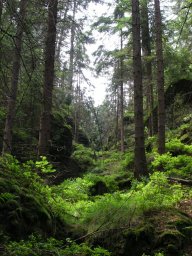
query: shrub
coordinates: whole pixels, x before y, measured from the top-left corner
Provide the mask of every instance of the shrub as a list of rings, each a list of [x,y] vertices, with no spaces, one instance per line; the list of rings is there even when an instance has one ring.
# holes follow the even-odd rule
[[[72,155],[72,159],[74,159],[82,170],[85,171],[87,171],[93,169],[95,165],[95,159],[94,159],[96,156],[94,152],[89,148],[85,147],[81,144],[75,144],[74,147],[74,151]]]
[[[168,152],[172,153],[172,155],[177,156],[177,155],[186,154],[192,154],[192,146],[190,145],[186,145],[182,143],[179,139],[172,139],[172,140],[166,143],[166,148]]]
[[[192,157],[190,156],[184,155],[180,155],[176,157],[173,156],[169,153],[167,153],[162,155],[156,154],[155,159],[151,164],[153,169],[156,170],[160,170],[165,171],[168,175],[173,176],[185,178],[190,177],[192,173]]]
[[[125,153],[124,161],[123,159],[121,163],[122,170],[126,171],[130,169],[131,170],[133,169],[134,163],[134,156],[132,152],[127,152],[129,153]]]
[[[5,256],[43,256],[47,255],[56,256],[73,256],[77,255],[86,256],[110,256],[110,253],[106,250],[100,247],[92,248],[88,245],[84,243],[80,244],[73,242],[68,239],[68,243],[67,244],[62,241],[59,241],[53,238],[50,238],[44,241],[41,237],[32,235],[26,241],[22,240],[19,242],[10,242],[10,243],[6,245],[6,251],[4,255]]]
[[[88,232],[93,232],[99,229],[100,230],[113,229],[121,227],[128,226],[132,225],[137,219],[141,217],[144,212],[155,209],[159,209],[172,206],[176,204],[183,196],[183,192],[180,185],[170,185],[167,179],[165,174],[157,172],[150,176],[148,183],[146,181],[140,182],[135,182],[132,189],[128,192],[124,193],[117,192],[113,194],[107,194],[103,196],[98,198],[83,211],[81,216],[82,222],[88,228]]]

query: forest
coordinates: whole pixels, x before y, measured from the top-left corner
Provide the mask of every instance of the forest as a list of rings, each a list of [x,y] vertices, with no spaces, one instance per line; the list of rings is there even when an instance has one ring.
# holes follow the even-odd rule
[[[186,0],[52,0],[0,0],[0,193],[0,255],[5,256],[192,256],[192,50],[192,0]],[[98,104],[95,99],[97,88],[104,100]],[[101,94],[106,85],[106,95]]]

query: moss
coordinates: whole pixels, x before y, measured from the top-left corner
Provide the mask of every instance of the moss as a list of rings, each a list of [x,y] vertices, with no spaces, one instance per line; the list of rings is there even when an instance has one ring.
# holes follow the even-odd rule
[[[46,236],[55,233],[55,225],[56,219],[55,219],[53,210],[49,203],[47,196],[43,191],[43,181],[35,174],[29,172],[20,165],[12,160],[8,159],[0,159],[0,163],[3,162],[3,166],[0,167],[0,226],[3,234],[15,239],[22,239],[35,232],[39,232],[41,234]],[[62,226],[65,226],[64,222]]]

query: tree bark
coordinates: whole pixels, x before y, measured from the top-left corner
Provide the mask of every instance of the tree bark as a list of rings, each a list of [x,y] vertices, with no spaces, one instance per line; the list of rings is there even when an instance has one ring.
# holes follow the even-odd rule
[[[147,103],[147,107],[149,119],[149,135],[153,137],[153,110],[154,106],[153,93],[152,71],[152,64],[150,59],[151,55],[151,42],[149,29],[149,25],[148,6],[148,0],[143,0],[141,6],[141,20],[142,40],[142,48],[144,60],[143,62],[144,64],[144,69],[143,67],[144,73],[145,78],[146,76],[146,89]]]
[[[1,25],[1,21],[3,8],[3,0],[0,0],[0,27]]]
[[[14,52],[12,71],[12,78],[11,83],[10,94],[8,99],[7,110],[7,114],[5,124],[3,139],[3,145],[2,154],[9,153],[11,153],[12,149],[12,133],[15,115],[16,103],[18,87],[19,74],[20,68],[21,57],[22,41],[24,29],[24,22],[26,14],[27,2],[29,1],[25,0],[21,0],[20,2],[20,6],[19,17],[17,21],[17,25],[16,34],[14,40],[15,47]]]
[[[147,170],[145,150],[144,143],[144,135],[143,112],[143,97],[142,74],[141,52],[140,33],[140,28],[139,1],[137,0],[132,0],[132,22],[133,44],[133,65],[134,87],[134,106],[135,128],[135,170],[134,174],[136,178],[140,178],[142,176],[147,174]]]
[[[165,151],[165,109],[164,88],[164,68],[163,59],[162,38],[162,21],[161,17],[160,4],[159,0],[154,0],[155,6],[155,17],[156,37],[156,48],[157,68],[157,82],[158,102],[158,150],[159,154],[163,154]]]
[[[125,151],[124,146],[124,93],[123,76],[123,58],[121,55],[120,60],[120,126],[121,142],[121,152],[124,152]],[[123,42],[122,31],[121,29],[120,40],[120,48],[122,52],[123,46]]]
[[[55,58],[56,36],[57,13],[58,0],[49,0],[48,13],[48,28],[46,40],[45,45],[45,63],[44,78],[43,99],[43,103],[41,117],[40,122],[39,139],[38,152],[38,156],[48,155],[49,151],[50,137],[51,122],[52,102],[53,85],[54,77],[54,64]]]
[[[73,84],[74,68],[74,48],[75,32],[75,16],[76,12],[77,4],[76,0],[74,0],[73,11],[72,21],[71,30],[70,47],[70,52],[69,69],[69,74],[68,78],[69,90],[69,105],[71,105],[73,94]]]

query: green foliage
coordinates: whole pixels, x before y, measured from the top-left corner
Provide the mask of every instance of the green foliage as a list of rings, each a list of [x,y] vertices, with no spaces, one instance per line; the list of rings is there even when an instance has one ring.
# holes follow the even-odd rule
[[[54,167],[50,164],[45,156],[41,156],[41,161],[36,161],[35,164],[36,168],[38,169],[43,173],[52,173],[56,171],[56,170],[52,168]]]
[[[4,256],[43,256],[47,255],[58,256],[73,256],[77,255],[86,256],[110,256],[111,254],[106,250],[100,247],[92,248],[86,244],[85,243],[79,244],[73,242],[69,239],[67,239],[68,243],[67,244],[62,241],[59,241],[53,238],[50,238],[46,240],[44,240],[40,237],[35,237],[37,236],[31,235],[27,241],[22,240],[19,242],[10,242],[6,247],[6,252]]]
[[[186,48],[181,48],[176,50],[171,46],[167,44],[165,48],[165,64],[166,62],[165,69],[165,77],[167,84],[170,84],[179,80],[180,79],[191,79],[191,65],[190,67],[191,60],[191,56],[188,49]]]
[[[98,165],[94,168],[93,172],[99,173],[101,175],[111,175],[116,175],[116,177],[124,175],[126,171],[126,173],[131,174],[128,176],[132,177],[132,170],[134,158],[133,157],[133,153],[131,152],[127,152],[123,153],[116,151],[104,151],[99,154],[98,155],[98,159],[96,163]]]
[[[8,155],[0,158],[0,227],[3,232],[8,235],[19,238],[25,237],[33,232],[37,231],[46,235],[46,233],[52,233],[55,229],[54,204],[51,200],[51,193],[50,188],[44,184],[41,178],[40,178],[32,167],[34,166],[33,162],[29,162],[24,164],[20,164],[14,157]]]
[[[89,148],[85,147],[81,144],[75,144],[74,147],[74,151],[72,155],[72,158],[77,162],[81,169],[85,171],[89,170],[95,166],[95,162],[94,158],[96,157],[96,153]]]
[[[150,176],[149,182],[147,184],[145,181],[141,182],[136,182],[133,186],[132,190],[128,192],[123,193],[117,192],[113,194],[107,194],[101,197],[98,197],[95,201],[90,203],[82,213],[81,217],[84,224],[88,229],[89,232],[93,232],[99,229],[99,230],[112,229],[117,228],[120,226],[129,225],[137,220],[143,213],[153,209],[160,209],[172,206],[176,204],[183,196],[183,192],[180,185],[171,185],[169,184],[165,174],[157,172]]]
[[[65,220],[69,223],[74,224],[77,222],[77,218],[82,219],[84,213],[90,208],[93,203],[94,199],[91,195],[91,188],[98,182],[103,182],[106,186],[109,192],[114,192],[117,188],[117,183],[114,176],[99,176],[92,173],[88,173],[82,178],[71,179],[65,180],[62,184],[52,187],[52,197],[54,198],[53,203],[56,212],[58,212],[60,217]]]
[[[128,152],[130,153],[125,153],[125,157],[124,160],[122,160],[121,164],[122,170],[127,171],[128,171],[130,167],[131,171],[133,169],[134,161],[134,156],[132,152]]]
[[[186,145],[183,143],[178,139],[172,139],[172,140],[166,143],[166,147],[167,151],[168,151],[173,154],[177,155],[184,154],[192,154],[192,146],[190,145]]]
[[[166,172],[168,176],[169,175],[179,177],[188,177],[190,178],[192,174],[192,157],[190,156],[184,155],[180,155],[176,157],[172,156],[169,152],[167,153],[162,155],[156,154],[155,159],[151,164],[153,169],[156,170],[162,170]]]

